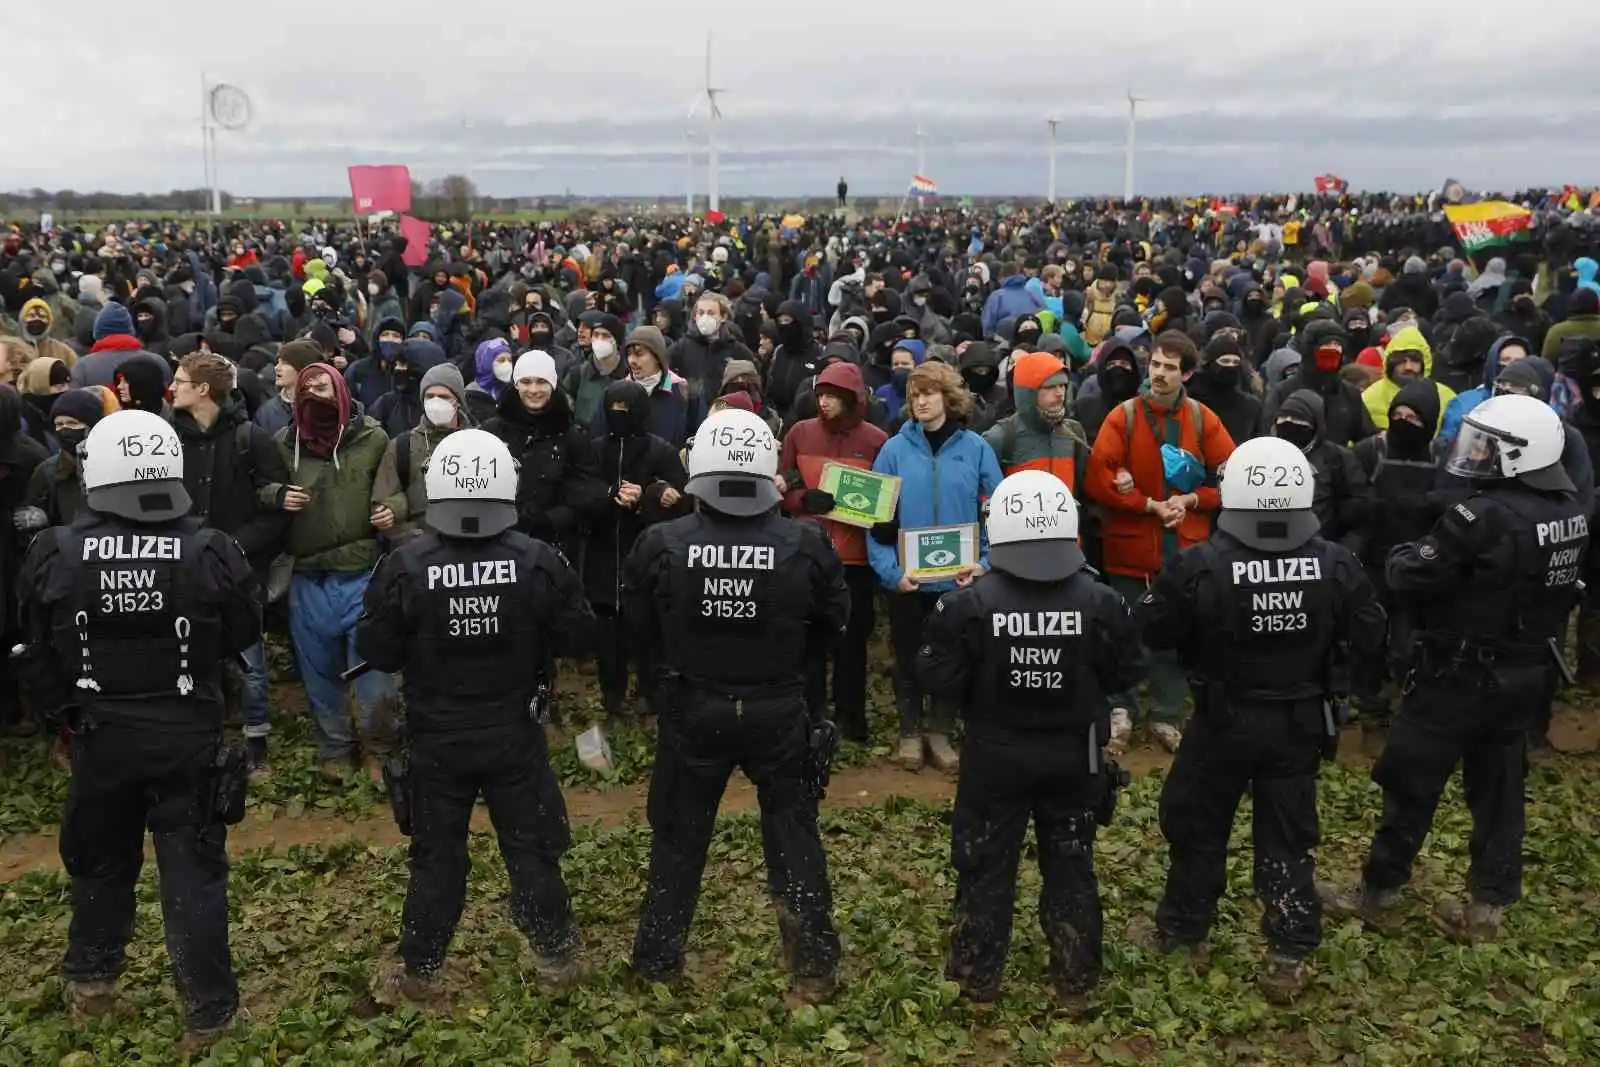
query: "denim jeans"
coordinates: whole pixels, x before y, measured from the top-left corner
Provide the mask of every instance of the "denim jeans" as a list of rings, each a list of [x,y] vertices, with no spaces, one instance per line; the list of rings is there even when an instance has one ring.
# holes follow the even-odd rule
[[[271,730],[269,718],[269,679],[263,642],[259,641],[241,653],[247,668],[244,673],[243,730],[245,738],[264,738],[270,735]]]
[[[1110,705],[1127,707],[1136,719],[1147,718],[1149,722],[1181,726],[1186,717],[1189,692],[1187,676],[1175,652],[1156,651],[1146,648],[1147,666],[1146,699],[1142,711],[1134,693],[1108,695]],[[1145,580],[1122,575],[1108,575],[1110,586],[1122,596],[1131,610],[1136,606],[1148,590]]]
[[[334,760],[349,757],[357,747],[358,735],[368,752],[385,750],[392,735],[397,707],[397,686],[393,675],[371,670],[353,682],[359,717],[355,730],[345,712],[346,683],[339,677],[343,670],[358,661],[354,646],[355,624],[361,613],[370,573],[307,572],[294,574],[289,592],[290,624],[296,655],[311,712],[320,760]]]

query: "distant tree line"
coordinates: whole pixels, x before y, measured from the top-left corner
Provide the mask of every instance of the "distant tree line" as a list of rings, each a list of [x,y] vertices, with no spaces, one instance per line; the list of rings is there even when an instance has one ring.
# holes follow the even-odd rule
[[[139,193],[123,194],[99,191],[81,192],[71,189],[52,191],[36,187],[26,190],[0,192],[0,211],[9,214],[48,212],[64,214],[93,211],[127,212],[131,214],[155,212],[205,212],[210,208],[210,192],[206,189],[177,189],[164,193]],[[222,210],[232,209],[235,198],[224,190],[220,195]]]

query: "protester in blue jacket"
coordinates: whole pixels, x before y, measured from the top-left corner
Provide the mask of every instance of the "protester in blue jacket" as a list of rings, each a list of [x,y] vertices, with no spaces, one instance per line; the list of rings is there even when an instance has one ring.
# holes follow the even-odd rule
[[[900,725],[899,761],[910,769],[921,768],[925,754],[939,769],[956,769],[959,759],[948,739],[955,709],[935,707],[924,710],[924,696],[917,684],[914,671],[924,623],[942,593],[971,581],[987,563],[987,543],[979,532],[979,562],[955,579],[920,583],[907,577],[898,549],[899,531],[926,527],[981,523],[982,506],[1003,477],[996,456],[987,442],[963,425],[972,400],[957,369],[940,361],[928,361],[912,370],[907,381],[908,417],[901,430],[884,444],[872,469],[901,479],[895,520],[875,528],[868,544],[868,560],[882,585],[888,590],[890,634],[895,661],[893,674]]]
[[[1028,279],[1024,274],[1021,265],[1013,263],[1006,268],[1007,275],[998,289],[990,295],[984,306],[982,314],[982,324],[985,338],[994,336],[1004,318],[1017,318],[1048,309],[1042,297],[1027,288]]]

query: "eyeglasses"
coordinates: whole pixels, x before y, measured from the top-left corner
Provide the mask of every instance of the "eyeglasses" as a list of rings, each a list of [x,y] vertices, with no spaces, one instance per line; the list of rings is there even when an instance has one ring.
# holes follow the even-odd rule
[[[192,385],[196,383],[191,379],[178,378],[175,376],[172,380],[172,384],[174,387],[182,385]]]

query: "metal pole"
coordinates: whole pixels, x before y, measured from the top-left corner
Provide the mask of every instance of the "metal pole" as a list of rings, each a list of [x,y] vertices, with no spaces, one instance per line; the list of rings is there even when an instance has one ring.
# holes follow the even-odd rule
[[[1057,120],[1048,120],[1048,176],[1047,201],[1052,204],[1056,202],[1057,182],[1056,136],[1057,130]]]
[[[916,175],[920,177],[926,177],[926,150],[924,132],[920,122],[916,129],[917,145],[917,166]],[[924,205],[924,196],[918,195],[916,199],[920,211]]]
[[[210,133],[209,108],[209,90],[206,74],[202,71],[201,79],[202,91],[201,101],[203,174],[204,188],[208,190],[212,188],[212,149]]]
[[[713,110],[708,126],[709,132],[709,172],[708,211],[719,211],[718,166],[718,150],[716,134],[716,116]]]
[[[692,216],[694,212],[694,197],[693,158],[692,143],[687,126],[684,131],[686,162],[685,180],[686,200],[686,214]]]
[[[1124,203],[1132,202],[1134,194],[1134,169],[1136,126],[1136,99],[1130,95],[1129,104],[1125,161]]]

